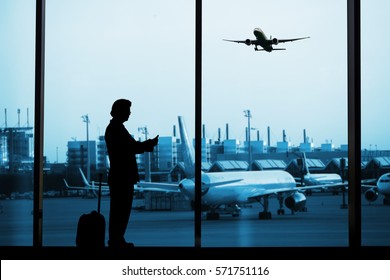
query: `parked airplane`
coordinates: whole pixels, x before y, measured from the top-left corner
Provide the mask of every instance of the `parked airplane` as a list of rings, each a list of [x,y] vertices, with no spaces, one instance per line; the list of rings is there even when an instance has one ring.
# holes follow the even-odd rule
[[[272,36],[268,39],[266,35],[264,33],[260,28],[255,28],[253,32],[256,38],[255,40],[248,39],[244,40],[232,40],[222,39],[225,41],[240,43],[244,43],[249,46],[254,45],[255,46],[254,50],[257,51],[265,51],[270,52],[274,50],[285,50],[285,48],[273,48],[272,45],[277,45],[280,43],[290,42],[294,41],[299,40],[310,38],[311,37],[305,37],[289,39],[282,39],[272,38]],[[262,49],[258,49],[258,46],[262,47]]]
[[[299,178],[295,178],[298,185],[303,186],[315,186],[322,185],[322,191],[326,190],[327,188],[331,188],[333,193],[336,193],[344,187],[348,186],[348,182],[345,182],[339,174],[335,173],[318,173],[314,174],[310,173],[305,153],[303,151],[302,156],[303,157],[298,159],[298,166],[302,168],[301,173],[302,171],[302,176]],[[345,166],[341,168],[344,169]]]
[[[207,206],[208,210],[206,217],[208,219],[219,219],[220,214],[219,210],[223,205],[225,213],[227,209],[231,209],[230,214],[237,217],[240,213],[238,205],[248,203],[259,202],[263,207],[263,211],[259,213],[259,219],[271,219],[271,214],[269,211],[269,197],[277,197],[279,204],[278,215],[282,215],[286,212],[283,207],[283,201],[287,208],[293,212],[305,210],[306,198],[303,192],[307,190],[322,188],[321,186],[309,186],[298,188],[292,175],[285,171],[275,170],[269,171],[250,171],[228,172],[213,172],[201,174],[201,182],[202,205]],[[181,141],[183,150],[186,178],[180,181],[176,187],[187,197],[192,200],[195,200],[194,162],[194,150],[189,140],[183,117],[179,116],[178,118]],[[141,182],[139,187],[158,186],[157,182],[145,184]],[[172,189],[176,185],[167,184]]]
[[[84,185],[82,186],[70,186],[67,182],[65,178],[63,179],[65,184],[66,188],[70,190],[84,191],[83,198],[93,198],[97,197],[97,195],[96,191],[98,190],[98,186],[96,186],[94,181],[93,180],[90,184],[88,181],[82,171],[80,167],[79,170],[82,177]],[[106,183],[102,183],[101,192],[102,190],[102,195],[108,195],[109,193],[109,189]]]
[[[375,186],[366,184],[364,183],[368,183],[373,180],[364,180],[362,186],[362,188],[366,189],[365,193],[365,197],[369,202],[373,202],[377,199],[379,194],[380,194],[384,195],[383,204],[386,205],[390,205],[390,173],[386,173],[382,175],[381,175],[377,181]]]
[[[308,167],[306,159],[305,153],[303,153],[302,160],[303,178],[295,178],[297,182],[303,186],[321,185],[324,191],[331,186],[333,192],[336,192],[344,187],[348,190],[348,182],[344,181],[339,174],[333,173],[310,174]],[[386,205],[390,205],[390,173],[386,173],[381,175],[378,180],[374,179],[367,179],[361,181],[361,186],[364,191],[364,196],[369,202],[373,202],[377,199],[379,194],[384,195],[383,204]],[[370,183],[376,184],[371,186]]]

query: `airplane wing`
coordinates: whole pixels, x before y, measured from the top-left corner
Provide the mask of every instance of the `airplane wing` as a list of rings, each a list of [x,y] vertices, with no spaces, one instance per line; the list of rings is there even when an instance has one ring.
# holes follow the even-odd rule
[[[94,185],[84,186],[70,186],[65,179],[63,179],[66,187],[68,189],[85,190],[98,190],[99,188],[99,187]],[[102,185],[102,191],[105,190],[109,190],[109,189],[107,185],[105,186]]]
[[[155,182],[138,182],[136,186],[135,185],[135,190],[142,192],[147,191],[163,192],[170,193],[174,192],[176,193],[180,192],[178,184],[163,183]]]
[[[376,185],[365,184],[361,184],[361,187],[363,191],[366,191],[371,189],[378,190],[378,186]]]
[[[335,189],[339,189],[343,187],[346,187],[344,188],[348,189],[348,183],[346,182],[344,183],[338,183],[322,184],[310,186],[303,186],[299,187],[299,190],[305,191],[308,190],[324,190]]]
[[[100,183],[97,181],[92,181],[90,182],[94,185],[98,185]],[[101,185],[104,186],[108,186],[108,183],[106,182],[101,182]]]
[[[256,198],[268,195],[276,195],[282,193],[291,193],[295,191],[297,191],[296,190],[289,188],[281,188],[277,189],[268,189],[258,190],[255,192],[253,192],[249,197],[248,195],[248,200],[252,200]]]
[[[177,184],[154,183],[150,182],[139,182],[138,184],[134,186],[134,191],[139,192],[151,191],[154,192],[180,192],[180,191]],[[70,186],[65,179],[63,179],[66,187],[67,189],[80,190],[97,190],[100,188],[99,187],[95,185],[83,186],[85,187],[77,186]],[[108,185],[103,186],[102,184],[102,191],[109,191],[109,189]]]
[[[325,190],[331,188],[339,188],[346,185],[345,183],[343,184],[342,183],[338,184],[318,185],[312,186],[308,186],[296,188],[295,189],[290,187],[290,188],[263,189],[259,189],[255,188],[249,193],[243,193],[241,199],[244,199],[245,195],[249,202],[250,201],[255,201],[259,198],[266,196],[274,196],[282,194],[289,195],[293,193],[298,191],[303,193],[308,190]]]
[[[243,43],[247,45],[247,46],[254,45],[256,46],[255,50],[258,51],[264,51],[266,50],[262,48],[258,49],[260,48],[256,48],[261,45],[259,41],[257,40],[252,40],[248,39],[244,40],[234,40],[222,39],[225,41],[239,43]],[[278,48],[274,48],[271,50],[284,50],[286,49]]]
[[[370,185],[372,184],[373,186],[376,185],[376,184],[378,180],[379,179],[365,179],[360,181],[362,182],[360,183]]]
[[[243,43],[249,46],[250,45],[260,45],[260,44],[258,40],[252,40],[248,39],[244,40],[234,40],[222,39],[225,41],[239,43]],[[277,39],[277,43],[293,42],[294,41],[306,39],[311,37],[299,37],[301,38],[283,39]],[[272,49],[275,50],[277,49]]]
[[[308,189],[311,187],[315,188],[316,189],[324,189],[322,190],[331,189],[336,189],[342,187],[346,187],[348,186],[348,182],[340,183],[332,183],[313,185],[309,186],[302,182],[301,178],[295,177],[294,178],[299,189]]]
[[[287,196],[297,191],[297,189],[288,188],[268,189],[266,188],[262,189],[254,188],[251,190],[246,190],[248,191],[242,193],[239,198],[240,201],[244,201],[246,200],[249,202],[255,202],[259,200],[260,198],[264,197],[277,196],[281,194],[287,195]]]
[[[234,40],[222,39],[225,41],[239,43],[243,43],[249,46],[250,45],[259,45],[258,41],[256,40],[248,40],[250,39],[244,40]]]
[[[278,39],[278,43],[282,43],[295,41],[309,38],[311,37],[301,37],[301,38],[285,39]]]

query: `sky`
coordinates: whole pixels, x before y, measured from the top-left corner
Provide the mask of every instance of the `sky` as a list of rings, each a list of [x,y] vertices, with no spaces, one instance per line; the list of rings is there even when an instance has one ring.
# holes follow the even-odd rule
[[[251,110],[251,127],[259,131],[261,140],[267,141],[267,127],[271,132],[271,146],[282,140],[283,130],[292,146],[299,146],[303,141],[303,130],[316,147],[331,141],[336,148],[347,143],[347,20],[346,1],[334,0],[304,0],[252,1],[215,0],[203,1],[202,94],[202,120],[206,128],[206,137],[217,140],[219,127],[224,140],[226,123],[229,125],[229,138],[245,139],[245,129],[248,121],[243,111]],[[146,127],[150,136],[171,136],[178,115],[184,116],[190,135],[194,136],[195,92],[195,2],[187,0],[114,0],[110,1],[94,0],[46,0],[45,118],[44,153],[50,162],[66,162],[67,141],[86,140],[86,124],[81,117],[88,114],[90,121],[88,126],[89,140],[96,140],[104,131],[111,118],[109,114],[112,103],[120,97],[133,101],[132,114],[126,126],[135,137],[146,137],[138,132],[138,128]],[[0,126],[4,128],[6,108],[8,126],[18,126],[17,108],[21,110],[21,126],[27,125],[27,109],[30,126],[34,123],[34,83],[35,1],[21,0],[0,0]],[[389,39],[385,34],[390,20],[385,13],[390,7],[390,3],[386,0],[362,1],[362,149],[390,150],[390,129],[388,103],[389,80],[386,75],[390,60],[386,52]],[[222,41],[226,39],[239,40],[254,39],[253,30],[259,26],[266,35],[281,39],[311,36],[307,40],[278,44],[286,51],[255,52],[251,46]],[[251,138],[256,138],[256,132],[252,131]]]

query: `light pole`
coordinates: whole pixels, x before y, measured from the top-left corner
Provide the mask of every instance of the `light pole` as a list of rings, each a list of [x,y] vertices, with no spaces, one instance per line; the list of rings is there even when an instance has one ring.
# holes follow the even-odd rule
[[[250,110],[245,110],[243,111],[246,118],[247,117],[248,119],[248,130],[247,128],[248,138],[248,169],[250,172],[251,168],[252,157],[251,150],[251,145],[250,130],[251,132],[250,123],[250,118],[252,117],[251,114]]]
[[[151,182],[151,176],[150,159],[150,152],[145,152],[144,157],[145,178],[146,183],[147,182]],[[148,138],[148,131],[146,126],[144,127],[140,127],[138,128],[138,132],[140,132],[145,135],[145,140],[149,139]]]
[[[86,133],[87,141],[86,139],[87,145],[87,179],[89,183],[90,181],[90,161],[89,144],[89,131],[88,126],[90,122],[88,115],[89,114],[82,116],[83,122],[87,123],[86,124]]]
[[[145,134],[145,140],[149,139],[148,138],[148,133],[146,125],[145,127],[140,127],[138,128],[138,132],[142,132],[140,133]]]

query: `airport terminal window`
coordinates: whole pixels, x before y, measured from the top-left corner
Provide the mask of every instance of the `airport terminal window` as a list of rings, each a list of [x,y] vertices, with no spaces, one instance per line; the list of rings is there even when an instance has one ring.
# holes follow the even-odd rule
[[[175,154],[172,172],[158,177],[152,176],[151,181],[177,182],[183,178],[182,157],[177,151],[182,144],[176,124],[178,115],[184,115],[190,133],[194,131],[193,90],[195,41],[193,36],[188,36],[188,30],[194,30],[194,1],[179,1],[181,15],[165,9],[167,1],[149,1],[139,10],[110,3],[98,5],[83,1],[89,8],[68,1],[62,3],[49,1],[46,6],[46,45],[45,124],[44,211],[43,246],[73,246],[78,216],[95,208],[96,200],[79,198],[84,193],[66,189],[64,179],[71,185],[83,184],[82,179],[67,169],[74,157],[90,179],[96,182],[98,173],[86,170],[85,155],[89,149],[101,150],[101,136],[110,118],[108,114],[112,102],[115,98],[137,92],[136,96],[129,97],[134,102],[132,122],[128,127],[135,137],[151,136],[171,126],[172,135],[163,140],[169,144],[156,151],[160,155]],[[205,125],[203,136],[198,133],[195,137],[209,138],[213,141],[246,139],[245,127],[249,127],[251,137],[269,143],[300,142],[299,130],[304,130],[304,140],[325,141],[323,149],[341,143],[332,135],[317,140],[313,129],[300,120],[293,128],[284,130],[285,126],[264,122],[275,114],[292,120],[303,111],[317,109],[309,117],[317,114],[338,118],[342,126],[347,125],[342,120],[343,113],[330,116],[341,107],[346,107],[345,96],[337,94],[345,80],[345,64],[330,74],[324,66],[317,74],[318,67],[309,68],[319,77],[305,80],[306,72],[289,66],[308,62],[297,61],[297,57],[305,58],[311,54],[304,47],[318,52],[310,58],[317,62],[319,49],[322,57],[329,53],[342,56],[336,63],[345,63],[345,47],[330,49],[329,41],[322,42],[323,34],[312,36],[313,30],[330,21],[307,24],[309,19],[314,21],[315,13],[289,19],[289,24],[258,23],[258,12],[242,28],[237,22],[242,20],[233,15],[227,23],[213,4],[203,3],[203,75],[202,79],[204,100],[202,118]],[[33,125],[33,115],[35,7],[33,2],[18,1],[4,2],[0,4],[0,38],[4,43],[0,47],[0,89],[6,118],[1,119],[1,173],[11,172],[9,161],[10,142],[6,139],[14,135],[5,127],[18,129],[18,139],[31,150],[29,127]],[[19,191],[4,192],[5,184],[1,184],[0,210],[1,214],[0,246],[32,245],[31,189],[23,191],[33,179],[26,168],[31,154],[15,158],[12,167],[25,171],[26,178],[18,174],[11,185]],[[337,238],[326,239],[327,244],[318,242],[318,232],[325,234],[330,233],[317,227],[309,234],[290,227],[289,237],[295,237],[296,244],[276,243],[253,244],[254,237],[263,227],[251,228],[251,221],[222,217],[221,224],[229,224],[228,236],[242,236],[234,242],[228,238],[213,242],[213,222],[202,221],[202,246],[302,246],[302,236],[309,236],[310,246],[348,246],[347,221],[344,216],[337,216],[340,225],[345,224]],[[368,142],[367,155],[382,149],[378,141],[369,139],[367,112],[374,103],[370,102],[375,83],[369,78],[385,71],[374,72],[370,60],[375,59],[376,53],[369,52],[372,27],[368,25],[379,20],[378,26],[386,26],[384,16],[370,17],[375,12],[386,10],[363,0],[362,59],[362,89],[364,105],[362,109],[362,142]],[[144,246],[192,246],[194,239],[191,223],[185,213],[178,210],[174,219],[179,222],[175,232],[180,233],[180,239],[168,237],[153,229],[163,226],[137,215],[148,211],[133,212],[137,227],[128,230],[128,239]],[[295,100],[290,102],[293,109],[278,106],[270,113],[266,109],[284,101],[286,97],[276,98],[285,91],[284,84],[290,85],[289,92],[298,89],[307,90],[318,80],[333,81],[333,87],[329,92],[337,95],[332,108],[322,107],[326,100],[312,98],[316,90],[304,97],[305,106]],[[310,36],[310,39],[276,45],[288,50],[269,53],[254,50],[244,44],[234,44],[221,39],[239,40],[253,37],[251,30],[257,26],[263,28],[266,34],[278,38]],[[326,16],[326,11],[333,12],[330,17],[344,22],[335,27],[327,38],[339,38],[338,45],[346,45],[346,8],[342,1],[332,1],[318,18]],[[363,209],[363,245],[387,245],[387,225],[369,223]],[[172,196],[149,196],[149,207],[155,210],[163,210],[168,206],[172,207]],[[264,222],[272,225],[278,219],[291,223],[310,213],[298,213],[293,217],[273,214],[273,220]],[[270,89],[262,79],[267,75],[284,77],[290,68],[289,78],[277,83]],[[235,153],[242,152],[242,162],[248,162],[248,153],[234,146],[235,141],[227,141],[223,149]],[[95,169],[104,170],[109,163],[106,159],[97,159],[101,154],[97,152]],[[271,62],[275,54],[279,57],[271,74],[264,71],[264,65]],[[202,151],[202,158],[214,161],[213,148]],[[379,209],[378,205],[365,202],[362,196],[362,205],[356,206],[372,210]],[[103,25],[100,19],[109,16],[115,26]],[[58,221],[60,217],[68,217],[68,227]],[[251,168],[261,168],[254,155]],[[244,214],[254,212],[251,208],[241,205]],[[103,213],[108,216],[106,197],[103,201]],[[226,106],[234,102],[234,109],[214,110]],[[183,201],[177,207],[190,207],[194,204]],[[141,236],[138,226],[147,230],[148,235]],[[252,97],[257,100],[256,94],[263,97],[257,102],[245,98]],[[163,71],[171,75],[169,80],[160,75]],[[161,162],[156,163],[152,154],[151,165],[161,166]],[[218,63],[230,71],[218,71]],[[78,199],[80,203],[75,209],[72,199]],[[335,200],[332,210],[343,204]],[[202,170],[212,167],[202,162]],[[139,164],[144,166],[145,158],[139,158]],[[148,216],[158,215],[164,212],[155,211]],[[383,54],[380,66],[386,65]],[[211,144],[208,140],[202,140],[202,145]],[[170,120],[162,123],[161,115]],[[279,15],[280,10],[266,14]],[[178,110],[178,104],[189,106]],[[136,198],[142,200],[145,196],[137,194]],[[293,1],[300,6],[305,1]],[[224,2],[224,7],[236,5]],[[253,128],[260,130],[255,137]],[[326,198],[321,206],[328,206]],[[231,123],[240,119],[238,126]],[[159,234],[152,243],[153,234]],[[279,23],[288,21],[285,16]],[[57,213],[50,211],[50,207],[55,208]],[[11,114],[18,114],[17,121]],[[257,68],[249,73],[254,64]],[[311,2],[304,9],[310,9]],[[330,75],[337,75],[335,81]],[[372,242],[379,236],[379,242]],[[340,194],[331,199],[341,198]],[[234,91],[233,97],[227,93]],[[260,147],[253,145],[254,151]],[[339,214],[346,209],[338,209]],[[297,73],[303,76],[294,78]]]
[[[362,21],[362,121],[362,133],[361,137],[362,145],[362,178],[363,182],[362,209],[362,246],[390,246],[390,222],[388,218],[390,214],[390,207],[385,207],[390,204],[388,190],[386,198],[386,184],[390,184],[388,174],[390,171],[390,148],[389,143],[390,133],[390,129],[388,121],[381,121],[389,119],[389,113],[387,108],[389,81],[387,77],[388,68],[390,64],[390,60],[386,50],[379,46],[375,46],[376,51],[372,51],[372,38],[383,38],[382,34],[390,23],[390,20],[385,11],[390,8],[390,4],[386,1],[381,0],[369,1],[363,0],[361,17]],[[378,183],[380,188],[378,191],[374,189]],[[387,36],[382,43],[388,42]],[[368,188],[363,186],[368,184]]]
[[[0,93],[1,99],[0,106],[1,110],[0,125],[0,246],[31,246],[33,239],[33,218],[32,214],[33,204],[32,166],[33,158],[33,149],[34,103],[34,46],[35,6],[33,1],[0,1]]]
[[[103,173],[103,183],[107,181],[107,169],[109,165],[104,137],[105,130],[111,118],[110,114],[111,106],[116,99],[125,98],[132,101],[131,114],[125,126],[137,141],[160,136],[159,145],[153,152],[137,156],[141,180],[176,184],[180,178],[180,166],[172,174],[171,169],[182,161],[177,152],[180,146],[179,138],[178,116],[183,116],[192,135],[194,127],[194,63],[195,43],[193,33],[195,22],[195,13],[193,1],[158,0],[138,1],[46,1],[46,16],[45,139],[44,154],[46,158],[44,204],[43,246],[74,246],[78,220],[81,214],[97,209],[96,191],[84,191],[73,187],[85,187],[79,167],[89,182],[98,185],[99,173]],[[138,246],[193,246],[194,225],[190,202],[178,193],[168,194],[161,192],[144,192],[134,195],[133,208],[126,233],[126,240]],[[101,210],[106,219],[108,241],[109,204],[108,191],[103,187]],[[67,189],[65,183],[71,187]]]
[[[208,1],[203,4],[203,42],[202,116],[205,127],[204,142],[211,151],[221,150],[215,155],[211,154],[212,164],[216,162],[236,161],[245,163],[244,167],[231,168],[227,165],[214,165],[213,172],[223,172],[226,181],[240,179],[231,190],[231,197],[237,189],[241,189],[242,197],[252,197],[253,204],[245,202],[222,205],[218,211],[212,211],[202,222],[202,247],[248,247],[293,246],[305,247],[322,246],[348,246],[348,207],[341,208],[343,197],[341,191],[315,191],[302,193],[280,192],[280,197],[275,197],[270,189],[256,190],[250,185],[252,176],[258,176],[251,181],[260,184],[270,174],[275,189],[284,188],[290,182],[295,185],[294,177],[301,184],[301,173],[296,161],[306,154],[309,170],[313,177],[319,173],[328,173],[333,159],[348,157],[347,116],[347,7],[345,1],[286,1],[273,2],[261,1]],[[215,229],[228,225],[222,238],[215,239]],[[213,191],[211,187],[203,197],[204,204],[213,200]],[[329,37],[337,42],[338,47],[329,52]],[[268,41],[280,44],[261,44],[263,31]],[[262,160],[273,160],[277,163],[271,168]],[[249,182],[250,194],[245,193],[243,182]],[[309,165],[314,159],[321,160],[322,166]],[[248,169],[248,161],[250,170],[245,176],[239,173]],[[305,174],[305,185],[309,184],[309,174]],[[295,41],[282,42],[284,39],[299,39]],[[219,196],[228,197],[228,190]],[[270,197],[260,196],[267,191]],[[289,204],[288,200],[294,201],[294,206]],[[219,223],[210,220],[219,218]],[[254,44],[257,38],[260,45]],[[332,173],[340,173],[334,169]]]

